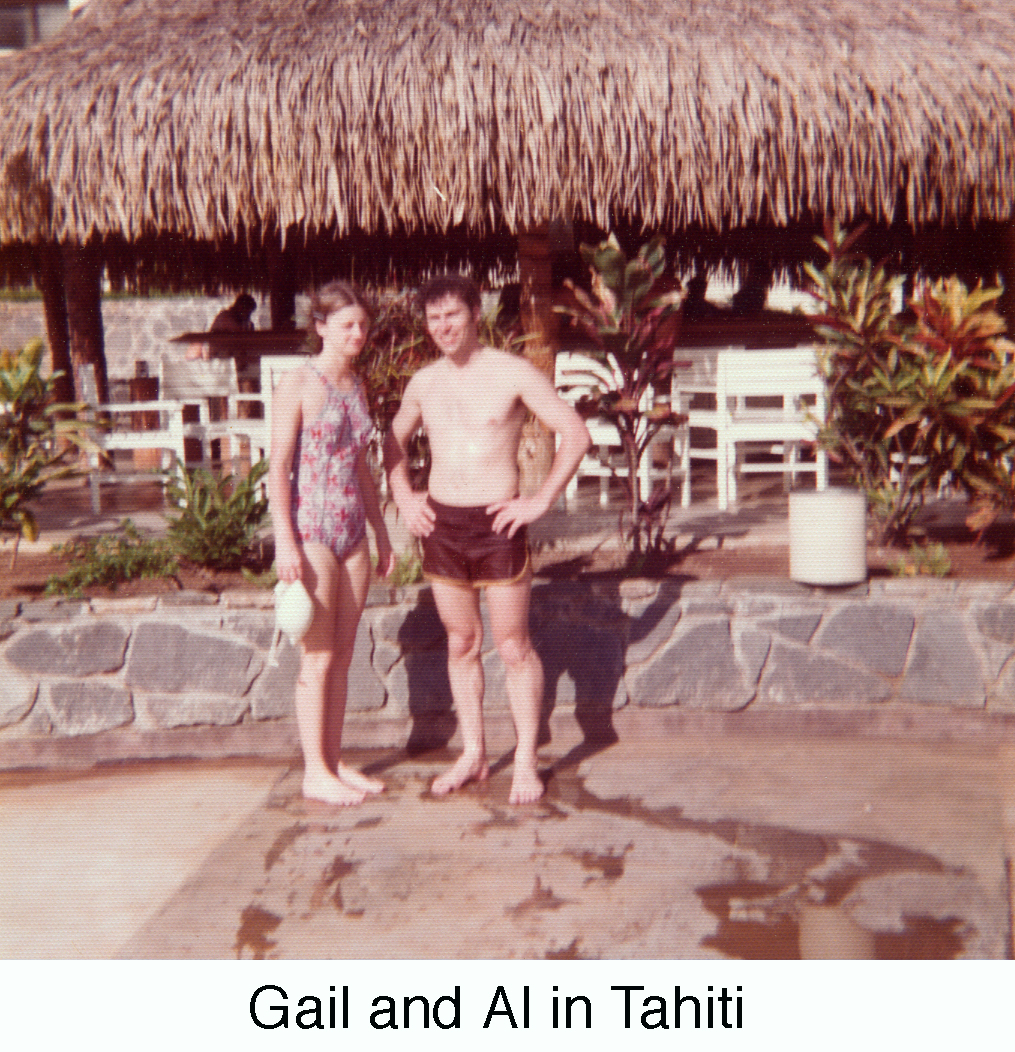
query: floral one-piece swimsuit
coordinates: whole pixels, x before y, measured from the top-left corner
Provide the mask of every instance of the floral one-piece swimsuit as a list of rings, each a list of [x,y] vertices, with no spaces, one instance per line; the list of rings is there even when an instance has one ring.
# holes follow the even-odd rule
[[[361,543],[366,533],[365,508],[356,470],[357,457],[369,441],[373,428],[362,389],[358,381],[350,391],[343,391],[314,367],[309,366],[326,388],[325,402],[317,418],[303,426],[298,436],[293,459],[294,467],[291,512],[298,540],[323,543],[341,561]]]

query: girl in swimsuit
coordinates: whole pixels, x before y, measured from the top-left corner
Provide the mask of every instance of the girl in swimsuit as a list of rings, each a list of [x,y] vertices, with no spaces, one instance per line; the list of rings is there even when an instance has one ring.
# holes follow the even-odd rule
[[[354,804],[383,789],[383,783],[342,763],[340,749],[349,671],[357,629],[368,592],[370,569],[365,523],[370,522],[376,539],[378,576],[386,576],[393,567],[393,555],[365,452],[372,427],[362,389],[353,372],[353,363],[365,344],[370,318],[362,294],[349,283],[337,281],[326,285],[312,297],[309,339],[319,351],[310,364],[285,373],[274,391],[269,482],[269,497],[275,532],[276,570],[281,581],[301,579],[314,601],[314,618],[302,642],[295,705],[305,765],[303,795],[333,804]]]

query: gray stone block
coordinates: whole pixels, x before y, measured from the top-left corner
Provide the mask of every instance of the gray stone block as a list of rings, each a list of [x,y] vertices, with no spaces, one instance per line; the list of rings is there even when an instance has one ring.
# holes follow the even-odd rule
[[[622,618],[623,602],[619,585],[615,582],[556,581],[551,584],[539,581],[533,586],[531,604],[533,624],[539,624],[554,621],[580,622],[603,627],[618,623]]]
[[[152,696],[145,699],[145,708],[156,726],[163,729],[187,726],[207,725],[226,726],[238,723],[250,705],[246,699],[229,698],[200,691],[180,696]]]
[[[24,621],[32,623],[37,622],[65,622],[87,614],[89,609],[88,603],[83,601],[58,599],[54,598],[33,601],[24,604],[20,615]]]
[[[900,692],[900,699],[906,701],[980,707],[986,704],[986,685],[982,666],[966,635],[966,625],[962,617],[952,611],[931,609],[924,614],[913,643],[912,654]]]
[[[120,688],[97,683],[79,682],[60,682],[49,685],[49,708],[52,715],[54,728],[58,734],[70,736],[97,733],[130,723],[135,718],[130,693]]]
[[[405,652],[423,652],[441,648],[445,644],[446,634],[435,606],[429,602],[421,602],[415,606],[407,608],[397,608],[397,618],[381,618],[376,625],[377,634],[386,639],[393,639]]]
[[[764,629],[775,632],[798,643],[805,644],[811,640],[821,620],[822,614],[818,612],[809,612],[801,614],[786,615],[763,622],[758,626]]]
[[[771,635],[751,628],[747,628],[740,632],[737,639],[736,651],[739,657],[746,684],[756,684],[760,676],[771,647]]]
[[[683,614],[679,603],[671,603],[667,605],[658,600],[645,610],[638,619],[634,619],[629,623],[626,659],[628,665],[638,665],[649,659],[658,648],[671,639],[674,631]]]
[[[817,645],[834,652],[842,657],[874,672],[887,676],[899,676],[903,671],[912,638],[915,620],[911,611],[899,607],[869,603],[851,605],[827,617],[823,628],[816,641]]]
[[[375,670],[380,677],[385,678],[402,655],[400,648],[389,640],[373,636],[373,642],[372,663]]]
[[[5,656],[10,663],[23,671],[35,673],[79,677],[116,671],[122,667],[129,634],[118,626],[108,622],[96,622],[78,625],[58,631],[48,630],[31,630],[19,633],[7,648]]]
[[[447,650],[421,652],[407,654],[392,670],[387,680],[388,698],[387,708],[395,715],[419,715],[451,712],[453,707],[447,669]]]
[[[983,635],[997,642],[1008,644],[1015,644],[1015,605],[1007,604],[995,604],[976,611],[976,623],[979,630]]]
[[[368,627],[361,622],[358,629],[348,676],[347,693],[347,711],[367,711],[383,708],[386,698],[386,692],[382,682],[374,670],[372,662],[373,645]]]
[[[982,638],[974,639],[974,646],[978,641],[980,649],[986,668],[988,681],[996,680],[1004,667],[1015,652],[1012,646],[1001,644]]]
[[[988,708],[994,711],[1015,712],[1015,659],[1011,659],[1000,672],[997,680],[989,692],[988,697]]]
[[[39,685],[36,679],[22,676],[8,666],[0,664],[0,727],[10,726],[20,721],[29,713],[36,700]]]
[[[813,653],[807,650],[777,643],[772,647],[758,692],[756,704],[787,706],[804,706],[821,703],[872,704],[886,701],[891,695],[890,686],[883,679],[853,667],[847,666],[825,655]]]
[[[509,710],[509,700],[506,683],[506,668],[495,649],[484,654],[482,658],[484,681],[484,691],[483,706],[485,712],[504,711]]]
[[[159,606],[167,608],[213,606],[218,604],[218,596],[212,593],[190,590],[164,593],[159,599]]]
[[[697,625],[687,630],[656,652],[651,661],[636,669],[628,669],[625,677],[627,690],[633,704],[649,706],[679,705],[697,708],[733,711],[749,704],[755,693],[755,685],[747,683],[735,654],[728,621],[715,621]]]
[[[210,691],[232,697],[243,696],[264,665],[264,660],[252,647],[212,636],[189,632],[179,625],[149,622],[137,627],[128,662],[125,681],[129,687],[154,694],[194,691]]]
[[[544,696],[546,705],[574,705],[584,713],[598,711],[607,712],[626,704],[627,692],[624,682],[624,649],[620,633],[587,624],[553,621],[537,625],[531,638],[544,668]]]
[[[267,612],[248,610],[227,613],[222,620],[222,626],[225,631],[243,638],[254,646],[262,650],[270,650],[274,633],[274,617],[272,612]]]
[[[277,719],[295,716],[294,703],[294,693],[299,670],[299,652],[284,636],[277,655],[277,665],[268,664],[263,672],[258,678],[251,694],[251,715],[256,720]]]

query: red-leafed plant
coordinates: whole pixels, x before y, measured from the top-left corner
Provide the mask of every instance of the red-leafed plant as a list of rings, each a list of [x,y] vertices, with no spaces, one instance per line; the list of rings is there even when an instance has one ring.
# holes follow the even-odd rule
[[[599,416],[613,423],[620,435],[626,469],[623,480],[628,492],[627,521],[624,533],[636,561],[664,549],[663,530],[671,497],[669,487],[661,486],[653,493],[642,495],[637,467],[663,428],[682,424],[687,417],[674,413],[668,401],[675,343],[679,330],[681,291],[666,288],[662,277],[665,267],[664,241],[660,236],[643,245],[630,261],[613,235],[597,246],[582,245],[579,252],[592,271],[592,295],[568,282],[579,306],[557,308],[572,317],[590,337],[595,349],[593,353],[617,379],[614,386],[583,397],[577,408],[587,417]],[[664,392],[664,400],[657,400],[656,393]]]
[[[994,288],[968,290],[956,277],[923,284],[902,315],[891,312],[894,281],[884,269],[852,251],[864,228],[848,233],[830,223],[818,243],[830,257],[823,270],[808,266],[813,293],[825,306],[814,327],[826,344],[818,353],[829,387],[828,412],[822,439],[831,456],[847,466],[853,482],[865,490],[881,542],[905,547],[916,514],[926,499],[945,484],[964,493],[973,504],[969,525],[981,531],[1003,510],[1015,507],[1012,459],[1015,454],[1015,345],[1005,338],[1005,321],[990,307],[1002,291]]]

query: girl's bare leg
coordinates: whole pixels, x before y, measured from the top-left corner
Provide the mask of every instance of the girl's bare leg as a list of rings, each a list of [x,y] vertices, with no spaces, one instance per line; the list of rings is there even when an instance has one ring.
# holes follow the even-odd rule
[[[385,783],[365,775],[341,761],[341,745],[344,717],[347,701],[348,678],[358,626],[368,593],[371,569],[367,544],[365,540],[339,566],[334,634],[334,657],[330,671],[328,691],[328,703],[325,713],[325,752],[330,770],[335,772],[343,783],[360,792],[371,794],[383,791]]]
[[[303,581],[315,604],[314,618],[301,644],[301,660],[295,695],[296,716],[304,758],[303,796],[336,805],[358,804],[365,798],[365,791],[346,783],[334,773],[329,761],[326,729],[332,722],[330,699],[330,674],[335,661],[335,638],[339,592],[340,566],[331,551],[322,544],[308,543],[304,545]],[[344,694],[339,722],[344,714]]]

